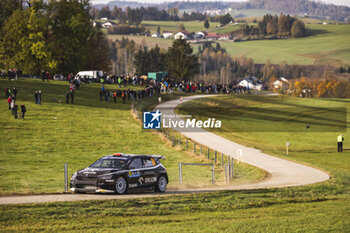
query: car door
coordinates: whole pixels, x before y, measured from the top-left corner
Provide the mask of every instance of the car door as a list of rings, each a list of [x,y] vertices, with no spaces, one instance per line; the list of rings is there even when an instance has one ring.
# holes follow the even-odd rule
[[[128,178],[128,188],[134,188],[143,187],[145,183],[144,181],[145,179],[143,176],[143,171],[142,173],[143,165],[143,160],[140,158],[136,158],[132,159],[129,165]]]
[[[156,163],[154,159],[152,158],[144,158],[143,157],[144,167],[142,170],[143,175],[145,184],[144,185],[146,188],[151,187],[155,185],[157,181],[157,176],[155,170]]]

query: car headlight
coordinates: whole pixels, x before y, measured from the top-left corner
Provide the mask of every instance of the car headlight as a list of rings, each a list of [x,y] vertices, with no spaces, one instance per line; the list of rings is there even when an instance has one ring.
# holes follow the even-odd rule
[[[75,180],[75,179],[77,176],[77,172],[76,172],[72,175],[71,180]]]
[[[98,177],[100,179],[107,180],[112,178],[112,175],[102,175]]]

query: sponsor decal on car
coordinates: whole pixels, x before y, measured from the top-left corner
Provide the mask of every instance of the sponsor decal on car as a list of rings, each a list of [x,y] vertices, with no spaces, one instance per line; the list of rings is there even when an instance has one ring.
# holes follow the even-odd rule
[[[132,183],[127,186],[130,188],[136,188],[137,187],[137,183]]]
[[[138,181],[140,184],[153,183],[157,181],[157,178],[155,177],[150,177],[146,178],[140,177]]]
[[[140,172],[138,171],[132,171],[134,172],[129,171],[128,177],[131,178],[140,177]]]

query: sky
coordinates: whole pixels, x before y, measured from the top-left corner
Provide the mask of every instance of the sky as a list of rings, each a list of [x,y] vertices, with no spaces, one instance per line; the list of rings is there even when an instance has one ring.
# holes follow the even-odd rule
[[[322,2],[335,4],[336,5],[345,5],[350,7],[350,0],[323,0]],[[155,3],[166,2],[163,0],[125,0],[128,1],[133,1],[149,3]],[[113,0],[89,0],[94,4],[106,3],[108,2]],[[221,0],[223,1],[227,1],[231,2],[236,1],[245,1],[243,0]],[[192,0],[195,1],[214,1],[212,0]],[[166,0],[169,1],[180,1],[178,0]]]

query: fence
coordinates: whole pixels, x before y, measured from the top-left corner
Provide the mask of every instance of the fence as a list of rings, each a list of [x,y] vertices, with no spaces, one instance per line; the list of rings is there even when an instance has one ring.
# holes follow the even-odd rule
[[[203,156],[206,159],[213,162],[213,166],[221,166],[222,169],[225,169],[225,182],[228,183],[233,179],[234,175],[234,159],[221,153],[221,156],[216,150],[212,150],[209,148],[181,135],[181,134],[176,132],[169,128],[162,128],[157,131],[163,135],[170,144],[174,147],[178,146],[199,156]],[[135,107],[133,102],[132,107],[132,111],[135,116],[142,122],[142,112],[138,111]],[[198,149],[199,146],[199,151]]]

